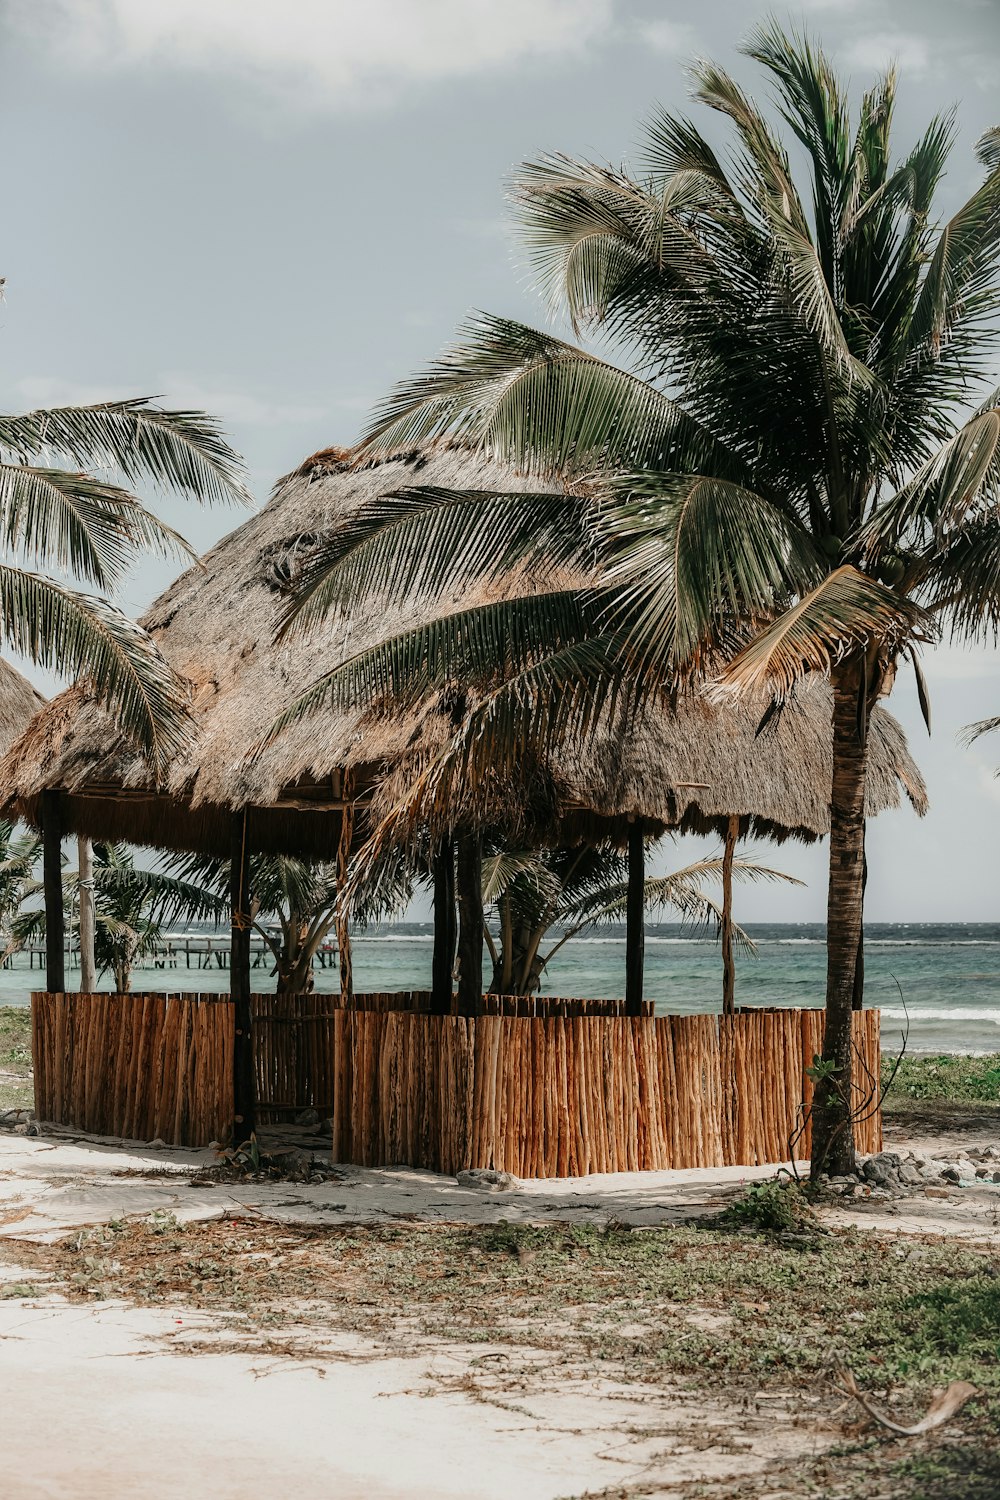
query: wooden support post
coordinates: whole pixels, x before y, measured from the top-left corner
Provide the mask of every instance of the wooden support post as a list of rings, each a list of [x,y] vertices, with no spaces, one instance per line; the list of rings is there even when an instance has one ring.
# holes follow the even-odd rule
[[[62,836],[60,795],[58,791],[48,790],[41,793],[43,833],[43,875],[46,922],[46,987],[49,993],[63,993],[65,989],[65,932],[62,877]]]
[[[722,881],[723,899],[720,937],[723,963],[723,1014],[730,1015],[735,1014],[735,969],[733,935],[733,862],[739,834],[739,817],[731,816],[728,821],[723,860]]]
[[[78,840],[79,937],[80,955],[80,990],[84,993],[94,993],[97,983],[95,949],[96,931],[96,914],[94,888],[93,847],[90,838],[80,836]]]
[[[638,1016],[642,1014],[644,955],[645,883],[644,848],[644,836],[641,822],[635,821],[629,825],[626,913],[626,976],[625,1015]]]
[[[233,1106],[234,1114],[233,1145],[246,1141],[256,1127],[255,1073],[254,1062],[250,967],[251,907],[249,884],[248,811],[244,809],[232,818],[230,991],[234,1010],[233,1083]]]
[[[349,920],[349,912],[345,888],[348,877],[350,857],[353,835],[353,807],[348,800],[351,794],[351,773],[344,771],[342,781],[344,804],[342,811],[337,863],[337,902],[335,924],[340,974],[340,992],[342,1001],[348,1001],[353,995],[353,960]]]
[[[483,963],[484,921],[482,895],[482,843],[478,833],[466,833],[457,838],[457,867],[456,878],[458,913],[458,994],[459,1010],[462,1015],[475,1016],[483,1014]]]
[[[457,932],[455,901],[455,851],[451,838],[443,838],[434,855],[432,868],[433,884],[434,934],[432,972],[432,1014],[448,1014],[451,1008],[456,950]]]

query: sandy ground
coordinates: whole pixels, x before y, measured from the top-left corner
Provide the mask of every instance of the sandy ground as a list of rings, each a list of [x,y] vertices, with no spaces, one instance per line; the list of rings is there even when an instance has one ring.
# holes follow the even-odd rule
[[[18,1296],[17,1240],[49,1241],[113,1219],[165,1210],[186,1221],[234,1213],[313,1226],[364,1222],[619,1221],[638,1225],[679,1222],[717,1211],[742,1182],[772,1175],[774,1168],[627,1174],[520,1184],[512,1191],[486,1193],[422,1171],[343,1169],[341,1180],[312,1184],[190,1185],[192,1170],[211,1163],[214,1154],[99,1141],[62,1132],[33,1138],[0,1135],[0,1231],[13,1262],[0,1266],[7,1295],[0,1303],[0,1468],[6,1494],[50,1500],[168,1500],[195,1494],[218,1500],[273,1500],[277,1495],[379,1497],[551,1500],[641,1486],[641,1493],[669,1495],[692,1479],[732,1480],[788,1457],[813,1453],[838,1440],[795,1395],[749,1397],[738,1407],[658,1388],[613,1385],[551,1364],[551,1353],[539,1350],[513,1388],[504,1371],[510,1350],[413,1339],[387,1346],[332,1332],[303,1359],[291,1357],[278,1337],[235,1353],[215,1316],[185,1307],[142,1309],[118,1303],[71,1304],[57,1294]],[[824,1211],[829,1222],[984,1240],[997,1237],[1000,1188],[958,1189],[944,1199],[917,1194],[895,1202],[848,1202]],[[995,1143],[995,1135],[965,1133],[962,1145]],[[923,1137],[921,1150],[948,1145]]]

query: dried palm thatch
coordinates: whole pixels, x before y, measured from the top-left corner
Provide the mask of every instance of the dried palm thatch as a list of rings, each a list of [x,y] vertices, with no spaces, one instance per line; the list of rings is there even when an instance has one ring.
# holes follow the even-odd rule
[[[159,598],[142,621],[168,660],[189,682],[196,730],[190,750],[172,764],[157,785],[149,765],[81,685],[62,693],[40,714],[0,768],[21,814],[36,823],[41,791],[62,790],[66,830],[170,848],[228,852],[233,809],[252,808],[251,839],[257,849],[328,857],[336,847],[344,801],[405,776],[417,746],[425,753],[446,740],[450,721],[440,698],[404,712],[329,711],[292,727],[252,759],[247,756],[275,715],[322,673],[387,636],[476,601],[467,590],[453,600],[416,591],[406,598],[382,596],[362,600],[309,636],[273,641],[298,574],[318,536],[342,526],[378,497],[415,483],[452,488],[531,484],[460,449],[444,447],[358,464],[346,450],[326,449],[279,483],[269,506],[225,538]],[[793,700],[756,740],[761,708],[750,705],[714,707],[695,699],[651,712],[626,732],[605,732],[588,745],[532,770],[513,798],[538,829],[572,838],[618,836],[636,816],[651,828],[713,829],[734,813],[760,833],[816,839],[827,831],[831,765],[829,692],[820,685]],[[873,715],[869,813],[900,805],[902,792],[923,812],[926,791],[897,722],[881,709]],[[505,588],[524,592],[523,577]]]
[[[5,754],[24,733],[34,716],[45,705],[45,699],[18,670],[0,657],[0,754]]]

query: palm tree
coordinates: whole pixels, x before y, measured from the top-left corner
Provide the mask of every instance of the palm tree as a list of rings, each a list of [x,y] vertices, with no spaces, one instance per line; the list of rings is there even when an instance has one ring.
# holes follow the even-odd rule
[[[124,844],[93,844],[93,872],[95,923],[94,952],[98,974],[113,973],[116,993],[128,993],[133,965],[156,950],[162,941],[163,929],[179,920],[220,920],[228,910],[225,902],[212,890],[161,871],[137,867],[132,849]],[[10,953],[29,943],[45,941],[46,909],[22,904],[8,924]],[[80,871],[63,868],[64,903],[71,914],[80,908]],[[21,893],[21,904],[43,892],[42,883],[26,878]],[[41,841],[36,839],[32,866],[37,859]]]
[[[33,833],[16,834],[16,825],[8,821],[0,821],[0,930],[5,936],[10,934],[12,925],[30,892],[35,889],[34,872],[41,857],[42,839]]]
[[[337,699],[356,702],[415,696],[444,681],[478,679],[489,686],[456,736],[450,759],[465,778],[590,727],[600,712],[630,712],[643,696],[714,678],[717,691],[764,692],[780,703],[803,675],[829,673],[834,693],[826,1024],[814,1115],[814,1171],[851,1168],[851,1015],[861,968],[867,720],[903,658],[911,659],[926,704],[917,651],[938,633],[995,638],[1000,615],[1000,389],[969,411],[994,349],[1000,233],[1000,129],[979,142],[984,182],[942,225],[933,206],[955,133],[951,117],[935,118],[911,150],[894,158],[890,139],[896,80],[891,69],[865,93],[853,128],[846,94],[822,52],[771,24],[755,30],[744,51],[765,69],[782,123],[808,161],[806,195],[800,195],[782,139],[750,96],[711,62],[693,66],[696,100],[727,117],[734,137],[727,166],[691,122],[659,110],[649,123],[640,174],[554,155],[523,167],[514,184],[521,221],[540,284],[579,332],[595,328],[631,361],[621,369],[594,351],[503,318],[478,317],[443,359],[398,387],[378,411],[365,441],[372,455],[449,437],[551,479],[545,493],[407,489],[345,528],[314,553],[295,622],[305,629],[351,592],[391,579],[402,592],[418,579],[447,593],[530,562],[533,579],[554,567],[584,569],[587,582],[453,613],[370,651],[318,683],[275,726]]]
[[[0,564],[0,642],[42,667],[89,679],[133,738],[159,762],[180,744],[186,732],[186,696],[148,636],[106,599],[140,551],[193,556],[182,538],[141,503],[132,488],[143,482],[204,502],[248,502],[241,463],[212,418],[200,412],[169,411],[144,398],[0,416],[0,535],[5,552]]]
[[[254,855],[250,857],[249,880],[252,925],[269,949],[275,964],[276,988],[278,994],[301,994],[313,991],[313,961],[337,925],[340,912],[340,881],[336,862],[313,864],[281,855]],[[362,927],[398,913],[412,895],[413,877],[398,858],[384,861],[360,883],[351,900],[351,924]],[[171,855],[165,868],[196,889],[207,889],[224,905],[229,902],[230,862],[202,854]]]
[[[628,855],[615,849],[582,844],[578,848],[499,852],[486,858],[483,867],[483,901],[496,920],[496,935],[486,926],[486,941],[494,967],[490,985],[491,993],[522,995],[537,991],[545,968],[566,942],[596,925],[624,920],[628,897]],[[683,921],[702,926],[714,925],[721,938],[724,930],[724,910],[702,889],[701,882],[722,880],[724,859],[710,856],[664,876],[648,878],[644,885],[645,911],[651,915],[671,907]],[[731,864],[736,879],[800,882],[773,869],[739,858]],[[736,941],[750,953],[754,943],[739,926],[731,928]],[[544,953],[542,945],[554,926],[559,928],[558,936]]]

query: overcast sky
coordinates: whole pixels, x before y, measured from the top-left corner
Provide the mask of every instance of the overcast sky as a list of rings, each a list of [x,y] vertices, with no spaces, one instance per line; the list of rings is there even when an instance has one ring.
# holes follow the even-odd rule
[[[1000,0],[818,0],[774,8],[749,0],[399,0],[0,0],[5,219],[0,274],[6,275],[0,401],[9,408],[146,393],[218,413],[247,461],[260,503],[277,478],[317,448],[353,440],[369,407],[396,379],[434,356],[469,309],[482,308],[540,322],[545,314],[517,264],[502,184],[516,162],[546,149],[626,160],[652,104],[685,109],[685,59],[707,53],[756,88],[754,71],[735,51],[752,24],[769,13],[810,26],[859,89],[893,56],[903,77],[895,131],[901,153],[934,112],[958,105],[960,132],[941,206],[953,207],[976,183],[975,138],[1000,119],[996,82],[1000,50]],[[905,677],[892,698],[930,785],[932,811],[922,823],[907,811],[886,815],[871,827],[868,913],[871,920],[999,920],[1000,738],[962,751],[955,734],[968,721],[1000,712],[1000,678],[993,653],[939,649],[927,662],[936,722],[929,742]],[[770,858],[810,882],[801,893],[745,892],[738,913],[744,920],[822,920],[825,852],[784,849]],[[239,521],[232,512],[197,513],[167,501],[162,508],[201,549]],[[122,603],[137,612],[168,582],[170,569],[150,563],[131,580]],[[687,842],[667,862],[685,862],[696,847]]]

